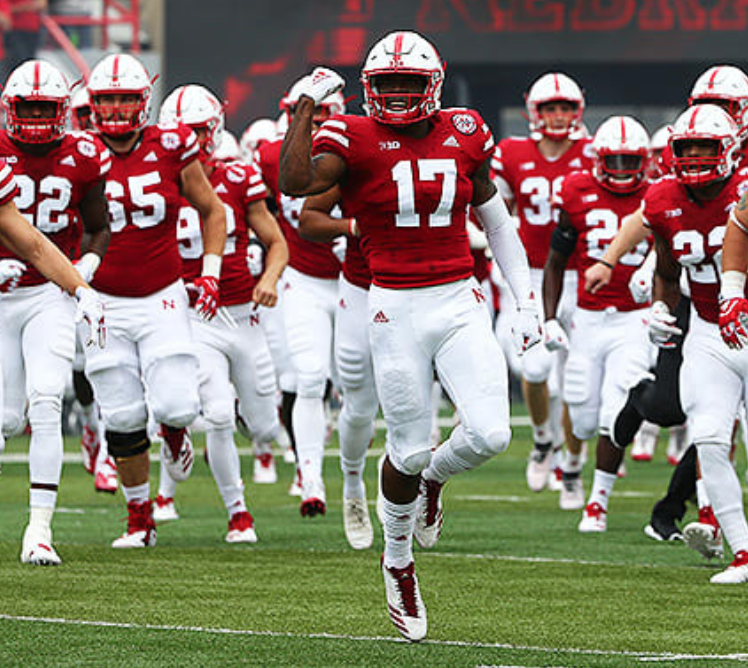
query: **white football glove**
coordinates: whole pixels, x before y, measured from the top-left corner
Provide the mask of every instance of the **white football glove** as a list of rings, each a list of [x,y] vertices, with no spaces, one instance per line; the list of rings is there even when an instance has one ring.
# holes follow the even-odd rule
[[[636,270],[632,275],[629,282],[629,289],[633,299],[638,304],[645,304],[651,300],[653,279],[653,271],[650,267],[643,265]]]
[[[339,262],[343,263],[345,260],[347,248],[347,235],[342,235],[335,238],[332,243],[332,251],[334,255],[335,255]]]
[[[306,80],[305,85],[301,94],[310,97],[315,103],[316,107],[327,97],[343,89],[345,85],[345,80],[336,72],[330,69],[321,67],[316,67]]]
[[[21,277],[27,267],[23,262],[15,259],[5,259],[0,261],[0,292],[5,293],[11,292],[16,288]]]
[[[88,287],[79,286],[76,290],[75,295],[78,302],[75,318],[76,323],[85,322],[88,327],[88,333],[85,342],[86,346],[97,345],[101,348],[105,347],[106,331],[104,316],[104,305],[96,291]]]
[[[74,262],[74,266],[83,279],[86,283],[90,283],[101,262],[101,258],[95,253],[90,252],[85,254],[79,259]]]
[[[670,313],[669,307],[663,301],[657,301],[652,306],[650,311],[649,326],[649,336],[651,341],[660,348],[673,348],[677,344],[671,340],[673,336],[682,335],[682,330],[674,325],[676,317]]]
[[[260,276],[264,270],[264,262],[265,250],[261,243],[254,239],[251,238],[247,249],[247,262],[249,273],[254,277]]]
[[[529,299],[520,303],[519,307],[515,315],[512,327],[512,333],[515,345],[519,355],[523,355],[528,350],[535,345],[542,341],[542,329],[539,309],[534,299]]]
[[[568,350],[569,346],[569,342],[567,334],[560,324],[557,319],[546,320],[543,328],[544,336],[544,345],[548,351],[553,352],[560,350]]]

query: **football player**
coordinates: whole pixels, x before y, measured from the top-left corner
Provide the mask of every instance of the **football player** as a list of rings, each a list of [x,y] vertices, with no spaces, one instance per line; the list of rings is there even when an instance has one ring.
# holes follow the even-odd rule
[[[76,263],[84,280],[90,280],[107,247],[110,235],[104,184],[111,165],[111,154],[100,141],[90,134],[69,134],[66,130],[70,101],[70,90],[63,73],[45,61],[31,60],[22,64],[10,74],[0,98],[6,117],[6,130],[0,132],[0,157],[13,164],[18,188],[15,201],[20,212],[38,229],[49,237],[68,258],[78,253],[82,231],[86,236],[83,255]],[[61,471],[63,448],[61,413],[64,389],[72,371],[76,332],[73,320],[74,305],[37,270],[31,268],[24,272],[14,293],[0,295],[0,309],[3,333],[0,349],[3,362],[4,403],[3,408],[3,429],[6,436],[20,432],[28,419],[32,431],[29,454],[31,489],[30,500],[32,520],[24,536],[21,560],[27,563],[59,564],[60,559],[51,543],[50,523],[56,502]],[[14,257],[11,250],[0,247],[0,258]]]
[[[565,175],[573,171],[592,168],[591,146],[582,124],[585,101],[581,89],[574,80],[562,73],[547,73],[534,82],[526,96],[530,135],[526,138],[506,138],[497,147],[491,164],[493,179],[506,202],[513,207],[519,222],[519,234],[528,255],[534,291],[539,295],[552,232],[555,226],[552,218],[551,201]],[[526,475],[529,489],[541,492],[549,482],[549,474],[554,466],[553,451],[559,449],[564,440],[562,422],[566,425],[567,456],[576,468],[581,460],[582,444],[573,435],[563,414],[561,379],[565,354],[551,354],[544,346],[537,346],[522,358],[523,390],[531,420],[535,445],[528,461]],[[576,296],[576,272],[571,266],[565,276],[564,300],[558,311],[558,322],[568,333]]]
[[[285,332],[296,388],[281,385],[284,395],[282,408],[284,425],[290,426],[301,478],[302,498],[300,509],[302,516],[311,517],[326,513],[326,496],[322,470],[326,430],[324,399],[332,369],[332,350],[335,312],[338,301],[338,280],[341,263],[334,253],[331,243],[321,244],[303,239],[298,232],[298,220],[304,199],[283,194],[278,186],[279,161],[282,139],[262,145],[258,152],[257,163],[266,185],[276,200],[279,221],[289,247],[289,265],[284,273],[283,310]],[[310,136],[329,116],[345,112],[344,99],[340,91],[320,101],[315,111]],[[291,119],[295,113],[301,92],[308,84],[308,76],[294,84],[282,104]]]
[[[427,619],[414,568],[412,545],[414,534],[423,547],[435,545],[442,526],[441,490],[450,476],[476,467],[507,448],[510,437],[507,369],[503,354],[493,333],[483,294],[474,278],[466,225],[467,204],[473,204],[495,257],[514,292],[518,306],[517,337],[525,349],[540,341],[539,310],[532,293],[526,256],[503,201],[489,177],[489,163],[494,144],[490,129],[477,113],[468,109],[440,110],[445,68],[434,46],[417,33],[400,31],[385,36],[371,48],[361,71],[367,117],[338,116],[325,123],[315,138],[312,158],[312,122],[315,106],[345,83],[335,72],[318,67],[306,81],[281,151],[280,190],[296,197],[321,193],[339,184],[344,217],[355,218],[363,252],[372,274],[368,320],[375,379],[387,427],[387,454],[382,467],[381,485],[385,543],[382,567],[390,619],[406,639],[419,642],[427,632]],[[435,369],[459,412],[462,422],[433,454],[429,446],[432,377]]]
[[[648,370],[650,345],[647,336],[643,310],[647,306],[634,301],[629,289],[630,277],[647,255],[648,245],[645,240],[620,260],[620,268],[609,285],[594,295],[585,291],[581,280],[570,343],[565,331],[555,318],[563,284],[563,275],[570,257],[576,252],[578,271],[582,274],[587,267],[600,259],[618,231],[623,218],[637,210],[648,184],[646,176],[650,154],[648,133],[634,118],[616,115],[602,123],[593,140],[594,170],[576,172],[565,177],[553,201],[558,214],[558,227],[554,230],[544,274],[543,292],[545,315],[546,347],[552,351],[569,347],[564,383],[564,399],[568,405],[575,435],[583,441],[598,434],[598,461],[590,500],[579,527],[580,531],[604,531],[610,489],[616,477],[620,458],[611,470],[604,459],[613,448],[610,438],[613,420],[629,389]],[[580,466],[572,468],[566,465],[560,503],[562,509],[581,509],[584,505]]]
[[[261,118],[254,121],[246,128],[241,137],[239,142],[240,152],[240,159],[247,164],[253,164],[256,153],[264,143],[270,142],[277,138],[277,132],[276,122],[269,118]]]
[[[225,164],[215,157],[224,129],[223,105],[203,86],[189,85],[175,89],[165,100],[160,111],[160,123],[182,123],[192,128],[198,137],[202,168],[226,209],[227,231],[219,289],[218,317],[207,323],[191,311],[191,323],[197,346],[202,414],[206,422],[206,444],[209,463],[229,515],[227,542],[257,542],[253,518],[246,506],[239,459],[234,440],[234,396],[238,397],[240,411],[250,433],[258,443],[270,443],[278,430],[275,376],[270,352],[256,310],[257,306],[274,307],[277,300],[277,282],[286,264],[288,255],[286,243],[275,219],[269,212],[264,202],[266,191],[260,176],[250,167],[236,162]],[[185,204],[180,211],[178,229],[179,246],[183,261],[185,281],[191,282],[199,276],[202,258],[201,223],[197,209]],[[246,259],[249,236],[250,227],[267,249],[264,271],[257,281],[250,275]],[[157,521],[167,499],[172,501],[175,484],[163,466],[154,517]]]
[[[111,545],[117,548],[137,548],[155,545],[156,536],[150,497],[146,398],[164,439],[161,452],[174,479],[184,480],[191,471],[194,456],[187,428],[199,412],[198,366],[190,330],[187,292],[181,278],[182,264],[177,241],[177,223],[183,195],[199,212],[202,223],[203,260],[201,275],[194,279],[197,312],[208,321],[215,315],[218,303],[221,259],[226,237],[226,213],[198,162],[199,143],[194,131],[182,125],[147,125],[153,84],[143,65],[133,56],[121,54],[106,56],[93,68],[88,84],[94,126],[112,153],[112,167],[106,185],[113,236],[107,254],[93,280],[103,296],[111,326],[108,348],[95,352],[87,351],[86,370],[100,404],[109,452],[115,459],[128,510],[127,531]]]

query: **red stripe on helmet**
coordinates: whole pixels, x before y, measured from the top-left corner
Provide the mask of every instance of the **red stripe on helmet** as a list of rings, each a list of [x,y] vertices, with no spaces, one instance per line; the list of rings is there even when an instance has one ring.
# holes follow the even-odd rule
[[[113,62],[113,68],[112,75],[113,83],[118,83],[119,71],[119,55],[116,55]]]
[[[558,74],[554,73],[553,76],[555,88],[557,93],[560,93],[560,85],[559,81]]]
[[[621,139],[623,144],[625,145],[627,141],[626,134],[626,125],[625,120],[622,116],[621,119]]]
[[[179,94],[177,98],[176,109],[176,113],[178,118],[180,118],[182,113],[182,101],[186,91],[186,87],[183,87]]]
[[[402,66],[402,57],[403,43],[406,35],[402,32],[396,34],[394,45],[394,49],[392,65],[394,67]]]
[[[692,114],[688,129],[690,131],[694,130],[695,126],[696,118],[699,112],[702,108],[703,107],[697,106],[695,107],[694,108],[694,113]]]
[[[37,61],[34,65],[34,74],[33,87],[35,91],[38,91],[40,87],[40,76],[41,62]]]
[[[716,83],[716,80],[720,73],[721,69],[720,67],[717,67],[712,74],[707,85],[709,89],[713,88]]]

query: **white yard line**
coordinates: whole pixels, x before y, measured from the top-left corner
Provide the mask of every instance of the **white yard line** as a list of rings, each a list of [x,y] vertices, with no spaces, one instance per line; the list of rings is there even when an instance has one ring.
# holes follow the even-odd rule
[[[92,620],[85,620],[0,614],[0,620],[19,622],[126,629],[141,631],[170,631],[227,635],[303,639],[321,639],[366,642],[379,642],[406,643],[402,638],[381,636],[360,636],[326,633],[301,633],[203,627],[193,626],[141,624]],[[451,647],[459,647],[483,649],[498,649],[547,653],[556,653],[561,652],[580,655],[617,656],[637,658],[641,661],[675,661],[700,659],[721,660],[730,659],[740,661],[748,661],[748,654],[706,655],[675,654],[658,652],[641,652],[575,648],[553,648],[502,643],[491,643],[445,640],[425,640],[421,644]]]

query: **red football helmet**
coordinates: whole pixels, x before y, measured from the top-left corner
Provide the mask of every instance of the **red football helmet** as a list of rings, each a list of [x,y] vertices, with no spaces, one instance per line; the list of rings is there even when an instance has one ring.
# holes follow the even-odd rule
[[[32,144],[43,144],[53,142],[61,138],[66,130],[67,117],[70,101],[70,89],[64,75],[52,65],[42,60],[29,60],[17,67],[10,75],[3,90],[1,99],[6,118],[7,133],[18,142]],[[39,107],[45,106],[46,112],[39,109],[31,113],[22,107],[28,103],[40,103]]]
[[[678,117],[674,124],[669,141],[673,156],[674,171],[680,183],[693,186],[703,186],[730,176],[737,165],[739,152],[738,127],[730,115],[723,108],[710,104],[701,104],[689,108]],[[713,145],[712,155],[693,154],[693,147],[701,145],[708,146]]]
[[[416,32],[398,31],[389,34],[374,45],[368,54],[361,73],[361,82],[364,90],[365,108],[368,115],[381,123],[397,125],[410,124],[427,118],[441,109],[441,95],[445,73],[444,65],[434,46]],[[381,89],[382,80],[393,75],[409,75],[420,78],[423,83],[422,89],[416,92],[385,91]]]
[[[103,134],[113,136],[127,135],[143,128],[148,122],[152,89],[152,82],[144,66],[133,56],[126,54],[116,54],[104,57],[92,70],[87,88],[91,99],[93,125]],[[132,103],[107,104],[106,97],[117,94],[132,95],[137,99]]]
[[[602,123],[595,134],[592,145],[595,157],[593,173],[602,186],[613,192],[620,193],[632,192],[640,188],[645,182],[650,156],[650,141],[647,132],[639,122],[629,116],[613,116]]]

